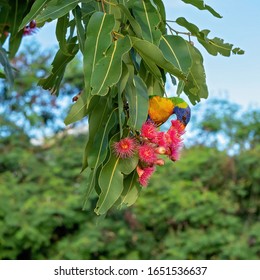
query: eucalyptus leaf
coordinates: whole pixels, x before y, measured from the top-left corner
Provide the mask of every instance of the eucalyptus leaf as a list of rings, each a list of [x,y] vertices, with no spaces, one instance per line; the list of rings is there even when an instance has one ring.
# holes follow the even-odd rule
[[[84,49],[85,35],[85,30],[83,26],[81,21],[82,17],[81,8],[77,5],[75,9],[73,10],[73,14],[75,19],[77,30],[77,35],[79,43],[80,51],[81,49],[82,54],[84,53]]]
[[[128,125],[134,130],[140,130],[142,125],[146,120],[148,115],[148,94],[147,89],[145,84],[141,78],[137,76],[135,76],[133,81],[128,83],[127,87],[126,88],[126,98],[128,103],[129,109],[129,114]]]
[[[122,11],[123,12],[130,23],[131,26],[135,34],[138,38],[142,38],[142,31],[141,27],[134,17],[132,15],[128,8],[124,5],[122,4],[118,4],[118,6]]]
[[[162,34],[159,28],[158,27],[160,24],[161,19],[158,12],[155,7],[151,4],[150,0],[145,0],[141,1],[135,1],[134,5],[132,7],[133,13],[136,20],[139,24],[141,26],[142,32],[142,38],[156,45],[158,45],[160,38]]]
[[[124,189],[123,186],[124,179],[124,175],[130,174],[135,168],[137,164],[137,159],[136,157],[124,159],[117,157],[112,153],[111,153],[109,161],[105,164],[100,173],[99,180],[99,184],[101,191],[96,207],[94,211],[95,211],[97,215],[105,214],[116,202],[118,200]]]
[[[6,50],[3,48],[1,44],[0,45],[0,62],[4,68],[5,76],[10,86],[11,85],[12,87],[14,80],[14,76],[11,65],[10,64],[7,54]]]
[[[42,11],[47,3],[51,1],[49,0],[35,0],[31,8],[29,13],[26,15],[22,21],[22,22],[19,27],[19,31],[20,30],[26,26],[29,22],[35,19],[38,14]]]
[[[199,43],[207,50],[209,54],[216,56],[216,55],[220,54],[224,56],[230,56],[232,52],[235,54],[244,54],[243,50],[238,51],[240,52],[233,51],[233,44],[227,43],[224,42],[224,40],[216,37],[212,39],[210,39],[207,37],[210,32],[210,30],[202,30],[200,31],[198,27],[195,24],[188,22],[185,18],[181,17],[176,19],[176,23],[190,31],[191,35],[196,36],[198,40]],[[235,50],[238,48],[234,48]]]
[[[67,30],[69,23],[69,14],[66,14],[58,19],[56,26],[56,37],[59,43],[59,47],[62,52],[66,55],[71,55],[68,53],[67,46],[67,42],[66,38]]]
[[[116,84],[119,80],[122,72],[122,58],[124,54],[130,50],[131,46],[131,42],[128,36],[127,36],[122,39],[115,40],[113,44],[111,45],[104,58],[98,61],[93,73],[91,81],[91,85],[92,89],[91,94],[94,95],[106,95],[111,87]]]
[[[117,113],[115,109],[108,116],[104,115],[101,117],[105,116],[106,118],[106,122],[104,122],[98,124],[102,125],[102,129],[99,129],[93,139],[91,139],[92,136],[90,135],[89,141],[86,147],[85,151],[85,155],[86,159],[84,160],[87,162],[89,169],[90,167],[93,171],[93,176],[89,179],[87,187],[86,198],[90,195],[96,184],[95,180],[98,169],[105,159],[108,152],[108,148],[107,150],[109,140],[108,137],[109,133],[116,123],[116,115]],[[102,108],[97,108],[100,113],[101,109]]]
[[[124,179],[124,188],[122,192],[118,202],[119,206],[118,205],[119,208],[125,205],[128,207],[129,207],[135,203],[140,193],[142,188],[138,182],[138,176],[136,171],[134,170],[133,172]]]
[[[169,61],[177,68],[182,72],[186,74],[188,73],[192,63],[192,61],[187,41],[182,38],[183,37],[172,35],[165,35],[167,36],[162,36],[159,47],[162,51],[166,59]]]
[[[164,55],[160,49],[155,45],[147,41],[138,39],[139,38],[131,37],[132,43],[133,41],[133,46],[149,67],[152,72],[156,77],[161,76],[161,74],[158,68],[158,66],[182,80],[185,80],[186,78],[185,74],[176,67],[169,61],[164,57]]]
[[[52,63],[52,72],[47,78],[43,78],[39,80],[38,85],[42,86],[45,90],[50,90],[52,94],[54,94],[58,95],[59,91],[60,84],[63,78],[65,70],[68,64],[75,56],[78,50],[78,47],[76,43],[76,38],[71,39],[68,43],[67,41],[68,47],[68,51],[69,55],[64,54],[60,49],[56,54]]]
[[[184,85],[184,89],[183,87],[183,83],[181,87],[188,96],[190,100],[193,104],[200,101],[200,98],[207,98],[208,96],[208,89],[206,83],[206,77],[205,70],[203,64],[203,58],[201,54],[198,49],[191,45],[189,45],[189,48],[192,59],[192,66],[189,73],[187,78],[187,82]]]
[[[211,7],[209,5],[205,4],[203,0],[182,0],[184,3],[193,5],[194,6],[201,10],[207,10],[214,16],[218,18],[222,18],[222,16],[218,13]]]
[[[49,20],[53,20],[61,17],[65,15],[75,8],[80,1],[81,0],[66,0],[60,1],[56,0],[52,0],[48,2],[44,10],[39,14],[37,16],[35,19],[37,23],[41,23],[46,21]]]

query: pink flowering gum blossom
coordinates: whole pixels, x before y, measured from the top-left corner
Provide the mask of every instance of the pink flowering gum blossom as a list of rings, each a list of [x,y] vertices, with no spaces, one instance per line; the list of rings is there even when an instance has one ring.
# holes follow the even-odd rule
[[[133,138],[127,137],[122,139],[118,142],[115,142],[113,145],[113,149],[116,156],[122,158],[128,158],[133,156],[135,152],[136,148],[136,140]]]
[[[144,186],[142,187],[147,187],[149,180],[152,175],[155,171],[155,167],[154,166],[150,167],[148,167],[141,169],[138,165],[137,168],[137,172],[139,176],[139,181],[140,185]]]
[[[157,160],[157,156],[155,150],[153,146],[146,143],[145,143],[139,147],[138,151],[139,159],[144,162],[148,164],[155,164],[153,163]]]
[[[155,143],[157,141],[157,137],[159,132],[157,130],[155,125],[152,121],[148,120],[142,125],[141,132],[141,136],[148,139],[153,143]]]

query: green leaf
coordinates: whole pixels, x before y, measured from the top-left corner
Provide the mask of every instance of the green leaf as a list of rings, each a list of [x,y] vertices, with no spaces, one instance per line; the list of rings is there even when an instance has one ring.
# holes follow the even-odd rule
[[[0,45],[0,62],[4,68],[5,76],[7,80],[11,87],[13,84],[14,80],[14,76],[11,65],[10,64],[9,59],[8,59],[6,50],[3,48],[1,44]]]
[[[71,108],[69,113],[65,119],[64,121],[65,125],[68,125],[77,121],[84,118],[91,110],[92,108],[92,104],[96,105],[94,104],[99,101],[96,100],[99,100],[99,96],[96,96],[91,99],[88,107],[85,106],[85,102],[83,98],[82,97],[82,91],[81,93],[78,97],[76,104],[74,104]],[[78,110],[78,108],[81,108],[81,110]]]
[[[233,45],[228,43],[224,43],[224,40],[216,37],[212,39],[208,39],[207,36],[210,32],[209,30],[204,30],[200,31],[201,35],[203,32],[204,36],[203,39],[199,38],[198,39],[198,40],[205,48],[210,54],[215,56],[218,54],[220,54],[224,56],[230,56],[232,49]]]
[[[6,75],[2,72],[0,72],[0,79],[6,79]]]
[[[75,6],[77,7],[73,10],[73,14],[76,22],[77,31],[77,35],[79,43],[80,51],[81,49],[82,54],[84,53],[84,49],[85,35],[85,30],[82,24],[81,19],[82,18],[81,9],[79,6]]]
[[[117,32],[120,28],[121,24],[123,24],[122,17],[122,12],[120,8],[119,6],[118,8],[118,1],[116,0],[111,0],[109,1],[110,5],[108,5],[108,8],[107,13],[113,15],[115,19],[115,29]]]
[[[81,0],[61,0],[63,1],[55,0],[50,0],[52,1],[48,2],[45,8],[35,19],[37,23],[41,23],[51,19],[52,20],[59,18],[65,15],[75,8],[80,1]]]
[[[12,12],[11,10],[8,16],[8,23],[10,24],[10,28],[9,31],[11,35],[9,39],[9,59],[11,59],[14,57],[18,50],[23,36],[23,32],[22,30],[18,32],[19,26],[23,18],[23,16],[27,8],[27,6],[25,3],[21,3],[21,1],[15,0],[16,1],[12,1]]]
[[[76,37],[73,37],[68,43],[68,53],[71,55],[66,55],[60,50],[57,52],[52,63],[52,73],[46,78],[40,79],[38,83],[38,85],[42,86],[45,90],[50,90],[52,94],[54,94],[58,95],[60,84],[63,78],[65,70],[68,64],[75,56],[78,50],[78,47],[75,42],[76,42]]]
[[[164,84],[163,82],[155,78],[154,76],[149,73],[146,83],[147,87],[148,94],[149,96],[156,95],[163,96],[165,91]]]
[[[34,20],[39,13],[43,10],[45,6],[50,0],[35,0],[33,4],[30,11],[24,18],[22,21],[22,22],[19,27],[19,31],[20,30],[26,26],[30,21]]]
[[[131,47],[131,42],[128,36],[127,36],[122,39],[117,40],[111,45],[109,49],[105,55],[105,57],[98,61],[93,73],[91,81],[91,85],[92,89],[91,94],[94,95],[106,95],[111,87],[116,84],[119,80],[122,72],[122,57],[125,53],[129,51]]]
[[[203,63],[203,58],[201,54],[198,49],[191,45],[189,45],[189,48],[192,59],[192,66],[188,75],[187,80],[187,81],[184,86],[184,91],[188,96],[191,102],[194,104],[199,101],[200,101],[200,98],[207,98],[208,96],[208,91],[206,83],[206,77],[204,68]]]
[[[59,47],[63,54],[67,55],[71,56],[70,55],[68,52],[67,47],[68,47],[66,38],[67,30],[69,23],[69,14],[64,15],[64,16],[59,18],[56,25],[56,37],[59,43]]]
[[[123,12],[130,23],[131,26],[135,34],[138,38],[142,38],[142,30],[140,26],[133,16],[132,16],[131,12],[127,9],[127,7],[121,4],[118,4],[118,6],[122,11]]]
[[[103,162],[105,158],[107,153],[108,139],[108,135],[110,131],[114,126],[116,122],[116,117],[117,109],[115,109],[111,112],[110,112],[108,103],[104,103],[104,99],[100,99],[99,105],[94,110],[90,117],[90,125],[92,130],[90,131],[88,143],[85,152],[87,159],[88,166],[95,169]],[[103,105],[104,109],[100,107]]]
[[[122,68],[122,74],[118,83],[118,107],[119,121],[120,133],[120,137],[122,137],[123,133],[123,125],[125,117],[124,110],[124,103],[122,98],[122,94],[126,86],[130,75],[128,69],[128,68],[125,63],[123,63]]]
[[[7,0],[3,0],[5,1],[1,1],[0,7],[1,5],[0,12],[0,35],[1,33],[0,39],[0,43],[3,45],[7,38],[8,38],[7,33],[6,34],[8,27],[6,25],[9,19],[9,13],[11,9],[10,5],[8,4]]]
[[[233,49],[232,48],[232,52],[235,54],[243,55],[245,52],[245,51],[238,47],[237,47]]]
[[[93,170],[93,175],[89,179],[87,187],[86,200],[93,190],[96,184],[95,180],[98,169],[102,163],[105,159],[108,151],[107,146],[108,148],[108,137],[109,133],[116,123],[116,115],[117,113],[115,108],[108,116],[106,114],[102,114],[102,108],[97,106],[98,113],[103,115],[101,118],[105,117],[107,122],[99,122],[99,129],[94,137],[90,136],[89,141],[86,147],[85,151],[85,155],[88,166]],[[93,120],[93,114],[90,120],[91,124],[97,123],[96,120]]]
[[[101,215],[106,213],[116,202],[119,198],[123,191],[123,187],[124,175],[130,174],[136,167],[138,161],[137,157],[129,158],[125,159],[121,159],[117,157],[112,153],[111,153],[109,161],[105,164],[100,173],[99,178],[99,184],[101,191],[95,210],[94,210],[97,215]]]
[[[133,172],[124,179],[124,188],[122,193],[119,199],[119,208],[125,205],[128,207],[134,204],[136,201],[139,195],[142,188],[141,187],[137,180],[138,180],[138,176],[136,171],[134,170]]]
[[[129,115],[128,124],[132,129],[136,130],[140,130],[143,123],[147,120],[148,112],[148,96],[147,89],[145,84],[141,78],[137,76],[135,76],[133,81],[128,83],[128,84],[126,88],[126,98],[128,102],[129,110]]]
[[[132,10],[135,18],[141,27],[142,33],[142,38],[156,45],[158,45],[161,36],[161,32],[159,28],[158,27],[161,21],[161,19],[158,12],[154,6],[153,6],[149,0],[145,0],[141,1],[136,1],[132,7]]]
[[[182,80],[185,80],[186,78],[185,74],[177,68],[169,61],[165,58],[162,52],[158,47],[151,43],[150,42],[133,37],[131,37],[132,42],[134,47],[139,54],[144,60],[153,74],[158,78],[162,77],[161,76],[160,70],[159,70],[157,66],[158,66]]]
[[[232,51],[234,54],[244,54],[243,50],[236,51],[239,48],[235,48],[234,51],[232,50],[233,46],[233,45],[228,43],[224,43],[223,39],[218,38],[216,37],[212,39],[210,39],[207,37],[210,32],[209,30],[202,30],[200,31],[198,27],[192,23],[188,22],[185,18],[181,17],[177,19],[176,18],[176,23],[184,27],[191,32],[191,35],[196,36],[198,40],[199,43],[204,46],[204,47],[208,52],[210,54],[215,56],[219,54],[223,55],[224,56],[230,56]]]
[[[222,18],[222,16],[216,12],[213,8],[206,4],[205,4],[203,0],[182,0],[184,3],[193,5],[194,6],[201,10],[207,10],[214,16],[218,18]]]
[[[95,12],[91,17],[87,29],[85,45],[83,63],[84,61],[84,75],[86,92],[91,90],[90,86],[90,82],[97,62],[103,58],[106,51],[112,43],[112,38],[111,33],[115,25],[115,20],[113,15],[109,15],[101,12]]]
[[[162,36],[159,47],[162,51],[166,59],[169,61],[177,68],[182,72],[186,74],[188,73],[192,63],[192,59],[191,58],[187,41],[182,38],[183,37],[171,35],[165,35],[167,36]]]
[[[166,34],[167,30],[166,29],[166,13],[164,4],[162,0],[153,0],[153,1],[157,8],[160,19],[160,22],[159,27],[162,33],[162,34]]]
[[[111,33],[114,27],[115,23],[114,16],[110,15],[100,12],[95,12],[91,17],[88,24],[86,35],[86,39],[84,45],[83,59],[84,75],[84,84],[85,86],[78,100],[72,107],[68,115],[65,120],[65,123],[68,124],[79,120],[86,116],[88,109],[88,105],[92,97],[89,96],[91,89],[90,84],[91,78],[93,74],[96,63],[103,57],[105,52],[112,42],[112,38]]]

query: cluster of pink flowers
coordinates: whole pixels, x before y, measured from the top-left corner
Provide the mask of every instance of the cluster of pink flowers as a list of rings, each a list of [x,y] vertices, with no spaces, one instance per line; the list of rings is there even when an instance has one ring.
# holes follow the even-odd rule
[[[179,159],[182,146],[182,136],[185,132],[183,124],[177,120],[171,120],[171,126],[168,131],[164,132],[158,130],[154,123],[149,120],[143,124],[141,129],[140,134],[135,137],[127,137],[122,139],[118,142],[114,142],[113,148],[116,155],[121,158],[127,158],[131,157],[136,153],[138,154],[139,160],[136,170],[139,178],[139,182],[142,186],[146,187],[150,178],[155,171],[157,166],[162,166],[166,162],[159,156],[164,155],[169,157],[172,161],[176,161]]]

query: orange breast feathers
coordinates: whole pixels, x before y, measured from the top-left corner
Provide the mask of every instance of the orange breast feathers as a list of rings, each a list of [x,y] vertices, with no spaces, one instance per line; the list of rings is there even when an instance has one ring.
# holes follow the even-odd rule
[[[149,99],[149,106],[148,113],[150,118],[154,123],[159,124],[163,123],[172,115],[174,107],[174,105],[172,101],[170,99],[158,96],[154,96]]]

